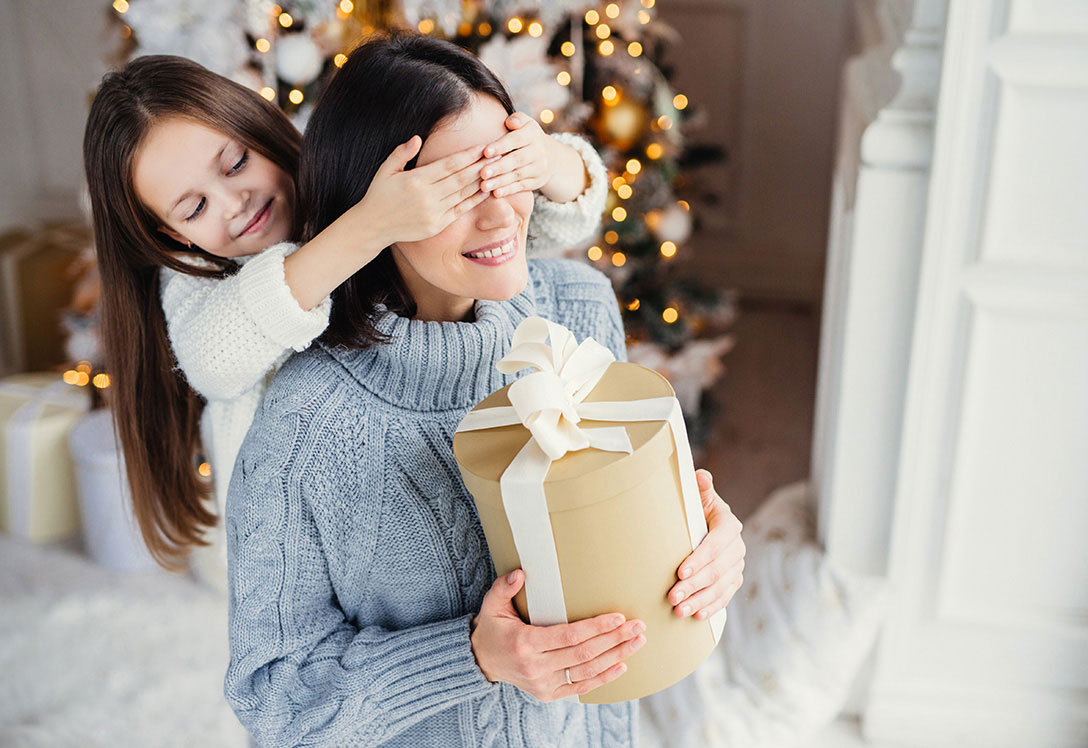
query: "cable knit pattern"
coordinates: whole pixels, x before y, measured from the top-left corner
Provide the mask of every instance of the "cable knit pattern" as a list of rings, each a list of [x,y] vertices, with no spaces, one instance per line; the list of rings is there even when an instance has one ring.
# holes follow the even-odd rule
[[[452,454],[452,436],[461,418],[480,399],[517,378],[495,370],[519,321],[534,314],[565,324],[580,339],[590,334],[624,360],[624,337],[617,301],[607,278],[585,265],[565,260],[530,260],[530,283],[520,295],[506,302],[477,301],[474,323],[425,322],[383,313],[376,324],[393,337],[391,343],[357,351],[316,346],[290,359],[273,380],[244,443],[230,488],[227,516],[231,601],[231,659],[224,690],[238,717],[263,745],[407,746],[614,747],[634,745],[635,703],[601,706],[562,702],[543,704],[509,684],[489,684],[475,663],[468,627],[494,577],[483,531]]]
[[[553,203],[538,192],[535,196],[533,217],[529,228],[531,256],[550,256],[577,245],[591,238],[599,230],[608,192],[609,182],[606,168],[600,156],[588,141],[574,133],[554,133],[551,137],[557,141],[573,148],[580,154],[585,165],[588,181],[587,187],[577,199],[566,203]]]

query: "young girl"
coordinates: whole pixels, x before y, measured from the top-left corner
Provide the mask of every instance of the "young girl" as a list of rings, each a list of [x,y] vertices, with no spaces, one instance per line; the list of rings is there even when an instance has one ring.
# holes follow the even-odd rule
[[[516,378],[495,370],[518,323],[535,314],[569,327],[579,339],[592,336],[624,360],[624,332],[609,279],[581,263],[565,260],[526,260],[525,243],[534,201],[528,192],[489,196],[432,238],[396,242],[333,293],[333,320],[319,344],[289,360],[271,383],[241,450],[230,488],[226,522],[231,590],[231,660],[224,691],[239,717],[262,745],[505,746],[626,746],[635,743],[635,704],[585,705],[560,700],[590,690],[623,674],[623,661],[644,643],[644,624],[615,613],[551,627],[526,625],[510,603],[524,581],[520,569],[495,581],[483,531],[451,451],[455,426],[477,401]],[[414,132],[425,138],[418,160],[423,167],[501,136],[512,105],[500,82],[478,59],[451,44],[424,37],[405,36],[372,41],[353,52],[316,107],[304,138],[300,178],[307,236],[317,236],[365,193],[387,149]],[[744,550],[738,523],[702,472],[700,482],[710,533],[679,568],[680,579],[667,596],[678,614],[703,618],[725,606],[740,585]]]
[[[221,513],[234,460],[270,374],[293,352],[303,350],[327,327],[330,311],[329,293],[392,242],[430,237],[489,195],[538,188],[537,242],[546,248],[580,239],[595,229],[604,206],[607,177],[599,157],[585,141],[570,135],[545,136],[532,118],[513,113],[494,142],[466,148],[438,162],[407,171],[419,152],[422,139],[413,133],[389,152],[369,185],[349,209],[301,248],[285,241],[296,236],[296,178],[300,136],[280,110],[252,92],[181,57],[152,56],[135,59],[124,70],[106,76],[91,107],[84,138],[84,157],[102,278],[104,347],[115,385],[112,402],[140,527],[150,551],[163,564],[175,568]],[[194,456],[201,446],[211,465],[219,511],[205,502],[208,484],[198,476]],[[213,563],[203,576],[213,582],[224,574]]]

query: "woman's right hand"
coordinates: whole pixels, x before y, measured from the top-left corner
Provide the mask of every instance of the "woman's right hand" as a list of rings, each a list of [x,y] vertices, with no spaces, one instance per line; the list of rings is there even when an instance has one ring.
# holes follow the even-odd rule
[[[524,572],[519,569],[497,579],[483,599],[480,612],[472,621],[471,645],[478,664],[488,680],[508,682],[544,702],[585,694],[617,678],[626,671],[624,660],[645,644],[645,624],[638,620],[626,621],[621,613],[606,614],[572,623],[549,626],[526,625],[515,610],[512,600],[524,583]],[[568,669],[572,684],[568,686],[566,673]]]
[[[398,241],[416,241],[428,238],[442,231],[454,220],[484,200],[489,193],[481,192],[479,171],[491,161],[482,158],[483,146],[475,146],[423,166],[405,171],[407,164],[419,154],[423,140],[417,135],[395,149],[379,168],[365,195],[357,207],[369,232],[374,232],[386,247]]]

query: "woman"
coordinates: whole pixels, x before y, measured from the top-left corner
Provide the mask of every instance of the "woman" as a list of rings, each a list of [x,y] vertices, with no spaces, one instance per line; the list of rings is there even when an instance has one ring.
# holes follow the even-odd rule
[[[563,700],[621,676],[626,658],[644,643],[644,625],[615,613],[548,628],[523,624],[510,602],[524,581],[520,569],[495,581],[481,526],[452,456],[452,435],[462,416],[480,399],[514,379],[494,370],[519,322],[532,314],[554,319],[582,338],[591,335],[624,359],[624,335],[614,294],[606,277],[581,264],[563,260],[526,260],[524,247],[534,199],[525,192],[488,198],[429,240],[395,243],[334,293],[333,319],[319,346],[289,360],[271,385],[247,437],[231,484],[227,523],[231,576],[231,659],[225,693],[239,717],[262,743],[413,746],[617,746],[634,744],[635,704],[588,706]],[[353,52],[316,107],[303,144],[300,181],[308,236],[320,231],[364,193],[386,147],[416,133],[424,137],[419,166],[496,137],[512,108],[508,94],[481,62],[454,45],[423,37],[406,36],[372,41]],[[705,484],[710,534],[687,561],[669,600],[703,618],[724,606],[740,582],[743,552],[738,522]]]

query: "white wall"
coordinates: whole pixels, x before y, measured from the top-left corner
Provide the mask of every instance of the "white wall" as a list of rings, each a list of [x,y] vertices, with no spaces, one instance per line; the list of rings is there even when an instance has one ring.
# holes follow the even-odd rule
[[[713,142],[729,150],[729,162],[706,176],[725,199],[721,208],[700,212],[706,230],[692,242],[700,269],[751,296],[818,302],[821,296],[830,200],[830,185],[841,66],[848,52],[848,2],[839,0],[669,0],[657,3],[660,17],[678,30],[683,40],[670,55],[677,67],[675,83],[707,116],[706,128],[691,139]]]
[[[0,0],[0,175],[0,232],[14,226],[31,226],[42,221],[80,217],[78,198],[82,182],[81,138],[90,98],[107,66],[103,59],[119,44],[118,28],[108,23],[111,5],[103,0],[48,0]]]

